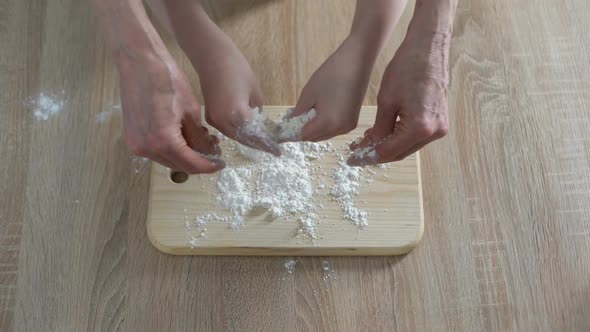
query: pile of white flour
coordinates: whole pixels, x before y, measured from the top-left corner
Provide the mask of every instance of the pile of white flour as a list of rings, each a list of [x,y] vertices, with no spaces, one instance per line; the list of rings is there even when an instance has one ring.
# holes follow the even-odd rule
[[[217,183],[217,201],[224,209],[230,213],[229,221],[232,228],[240,228],[244,223],[247,215],[254,209],[263,209],[267,211],[272,219],[283,218],[288,221],[295,221],[301,219],[301,223],[314,225],[317,221],[317,205],[314,200],[311,160],[316,159],[332,148],[330,143],[286,143],[281,145],[281,158],[235,143],[238,148],[239,153],[251,161],[239,166],[228,166],[220,172]],[[314,234],[311,230],[305,234],[313,238]]]
[[[349,220],[360,229],[367,226],[368,213],[357,207],[355,201],[361,185],[372,180],[364,176],[362,168],[348,166],[341,154],[337,154],[331,143],[317,143],[305,142],[285,143],[280,145],[282,155],[278,157],[248,147],[222,137],[223,142],[229,144],[224,150],[237,152],[239,156],[248,161],[234,165],[230,164],[219,173],[216,180],[218,205],[226,211],[225,215],[210,213],[198,216],[195,220],[186,224],[187,230],[194,234],[189,241],[191,246],[196,246],[201,238],[206,238],[206,224],[213,222],[225,222],[233,229],[239,229],[244,226],[248,215],[256,210],[262,210],[273,220],[278,219],[299,224],[299,234],[302,238],[314,241],[318,238],[318,225],[322,207],[321,199],[336,201],[340,207],[344,218]],[[285,136],[290,138],[297,137],[304,124],[315,116],[315,111],[310,111],[286,125],[282,123]],[[338,158],[338,165],[330,174],[313,161],[323,157],[329,152],[331,157]],[[319,180],[314,186],[314,179]]]

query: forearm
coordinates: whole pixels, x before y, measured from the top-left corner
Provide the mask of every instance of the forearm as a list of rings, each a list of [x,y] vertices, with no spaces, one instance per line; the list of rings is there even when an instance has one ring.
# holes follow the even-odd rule
[[[371,53],[375,57],[378,55],[391,35],[407,4],[407,0],[357,0],[355,14],[351,29],[350,37],[362,40],[364,45]]]
[[[148,17],[143,4],[142,0],[90,0],[94,8],[98,18],[101,29],[104,33],[106,42],[117,64],[137,61],[143,59],[149,59],[166,61],[170,56],[163,42]]]
[[[429,47],[435,52],[448,52],[450,44],[455,13],[458,0],[416,0],[416,3],[413,17],[409,25],[406,37],[403,43],[409,43],[416,47]]]
[[[442,80],[443,85],[448,83],[448,59],[454,19],[458,0],[416,0],[414,14],[407,31],[406,37],[401,46],[406,52],[414,53],[417,59],[421,58],[428,63],[429,71]]]

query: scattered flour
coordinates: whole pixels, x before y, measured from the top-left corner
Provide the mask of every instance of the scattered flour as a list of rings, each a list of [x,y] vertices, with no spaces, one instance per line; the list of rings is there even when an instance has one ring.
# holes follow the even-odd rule
[[[362,176],[363,168],[357,167],[352,167],[347,165],[343,157],[340,157],[337,167],[333,175],[334,181],[334,185],[331,190],[331,194],[339,204],[341,206],[345,218],[352,221],[356,225],[361,228],[368,226],[368,213],[359,209],[355,205],[355,197],[359,192],[359,188],[363,180],[367,180]]]
[[[35,97],[32,96],[25,99],[24,105],[33,112],[33,116],[34,116],[36,120],[43,121],[47,120],[61,111],[66,103],[65,90],[63,90],[59,93],[40,93],[39,96]]]
[[[95,119],[97,123],[105,123],[110,122],[111,119],[115,116],[120,116],[121,112],[121,105],[113,105],[110,110],[100,112],[100,113],[96,114]]]
[[[295,268],[297,263],[294,259],[290,259],[285,262],[284,266],[289,274],[292,274],[295,270]]]
[[[231,212],[232,216],[230,220],[230,227],[234,229],[238,229],[244,224],[245,216],[253,207],[253,203],[250,184],[252,176],[252,169],[245,167],[227,167],[220,172],[218,183],[218,193],[219,191],[218,201],[225,209]]]
[[[317,113],[315,109],[312,109],[305,113],[295,117],[289,118],[289,116],[293,111],[292,107],[291,109],[287,110],[282,122],[278,124],[278,137],[279,141],[288,140],[295,140],[300,139],[301,135],[301,130],[309,121],[317,116]]]
[[[313,169],[310,160],[319,158],[334,147],[329,143],[296,143],[286,143],[281,145],[281,156],[277,157],[242,145],[234,142],[240,155],[251,161],[239,166],[228,166],[219,173],[217,181],[217,203],[230,214],[223,217],[210,213],[197,217],[198,223],[203,224],[216,221],[229,222],[230,228],[238,229],[244,224],[246,217],[252,210],[261,208],[268,211],[268,215],[273,219],[281,217],[287,221],[299,222],[300,226],[299,234],[306,239],[316,239],[316,230],[318,218],[317,211],[320,206],[314,199],[314,191],[312,179]]]
[[[264,161],[264,166],[260,171],[256,187],[255,199],[254,206],[265,208],[269,210],[273,218],[281,217],[313,210],[314,206],[312,182],[309,166],[309,162],[305,159],[305,154],[299,143],[287,143],[282,145],[282,156],[278,158],[271,157]]]
[[[149,160],[148,158],[133,156],[131,158],[130,156],[131,162],[131,164],[135,174],[139,174],[141,170],[142,170]]]
[[[300,217],[298,221],[300,226],[298,233],[303,236],[301,237],[313,240],[317,239],[317,228],[318,216],[314,214],[304,216]]]
[[[274,150],[278,150],[279,148],[275,138],[276,138],[278,130],[277,124],[266,116],[260,109],[259,106],[251,109],[253,116],[251,120],[243,124],[241,128],[238,129],[237,135],[243,140],[250,141],[254,146],[257,142],[261,142],[268,147]]]
[[[326,260],[325,260],[323,261],[322,262],[322,269],[323,275],[322,280],[325,288],[326,286],[327,288],[329,281],[334,281],[338,279],[336,272],[331,266],[330,262]]]
[[[368,225],[368,213],[357,206],[355,201],[362,184],[369,183],[372,179],[363,175],[363,168],[348,166],[342,154],[337,153],[337,167],[330,173],[320,165],[313,163],[314,160],[321,158],[330,152],[336,153],[336,149],[329,143],[296,142],[280,144],[280,158],[227,139],[221,134],[221,140],[226,144],[225,151],[232,151],[247,160],[239,165],[228,165],[216,178],[209,178],[217,184],[217,204],[226,210],[223,215],[212,213],[201,215],[191,222],[191,230],[196,243],[206,237],[206,232],[200,232],[208,223],[215,222],[227,223],[231,229],[238,229],[244,226],[247,216],[254,211],[264,210],[273,220],[279,218],[289,222],[296,222],[299,226],[297,237],[310,240],[315,244],[318,237],[319,218],[327,218],[324,213],[318,213],[325,208],[316,195],[331,197],[338,203],[345,218],[361,229]],[[250,123],[250,128],[243,129],[251,134],[256,132],[276,138],[275,134],[289,135],[299,133],[304,124],[315,116],[315,109],[304,115],[279,123],[278,127],[257,109],[253,109],[255,120]],[[314,187],[314,175],[332,175],[333,184],[327,181],[320,182]],[[376,172],[370,171],[370,176]]]

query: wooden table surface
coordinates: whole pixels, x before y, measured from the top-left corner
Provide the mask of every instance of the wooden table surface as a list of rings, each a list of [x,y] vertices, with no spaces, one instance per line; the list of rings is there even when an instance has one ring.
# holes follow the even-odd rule
[[[304,330],[359,331],[590,331],[590,38],[587,31],[590,18],[590,1],[552,1],[476,0],[459,2],[451,53],[450,134],[423,150],[422,161],[426,232],[418,248],[404,257],[328,257],[300,258],[292,275],[284,267],[287,258],[247,257],[176,257],[158,253],[147,240],[145,223],[150,164],[128,156],[120,135],[120,118],[104,112],[119,104],[117,75],[86,0],[0,0],[0,294],[0,330],[37,331],[119,330],[124,331],[271,331]],[[209,6],[212,15],[242,49],[260,79],[267,104],[292,104],[311,73],[337,46],[349,29],[354,2],[341,0],[254,0],[244,1],[216,0]],[[46,121],[37,121],[23,103],[26,97],[63,90],[68,100],[63,110]],[[374,104],[382,71],[402,37],[411,14],[409,9],[375,68],[365,104]],[[198,91],[198,79],[177,47],[169,42]],[[331,272],[323,272],[324,260]]]

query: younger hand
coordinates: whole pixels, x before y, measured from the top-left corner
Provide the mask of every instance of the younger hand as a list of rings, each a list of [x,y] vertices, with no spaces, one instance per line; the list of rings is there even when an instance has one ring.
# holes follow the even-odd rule
[[[448,71],[447,67],[448,49],[421,49],[406,44],[401,46],[388,66],[385,71],[378,96],[378,109],[374,126],[367,131],[359,146],[350,146],[354,151],[348,160],[348,165],[357,166],[371,164],[384,163],[401,160],[417,151],[427,144],[444,136],[448,130],[448,114],[447,97]]]
[[[335,136],[345,134],[356,128],[360,110],[368,84],[373,63],[365,56],[363,43],[357,39],[349,37],[343,43],[314,73],[303,89],[293,112],[289,114],[286,121],[291,121],[298,116],[305,117],[307,112],[314,108],[317,115],[309,120],[302,129],[300,133],[282,133],[279,137],[280,141],[317,141],[326,140]]]
[[[212,22],[198,2],[186,1],[171,1],[169,5],[172,21],[177,39],[196,70],[198,74],[204,98],[206,118],[208,123],[217,129],[226,136],[250,147],[268,152],[276,155],[280,155],[279,145],[271,136],[264,124],[252,109],[258,107],[261,111],[263,103],[262,94],[257,80],[250,66],[245,58],[229,37]]]

